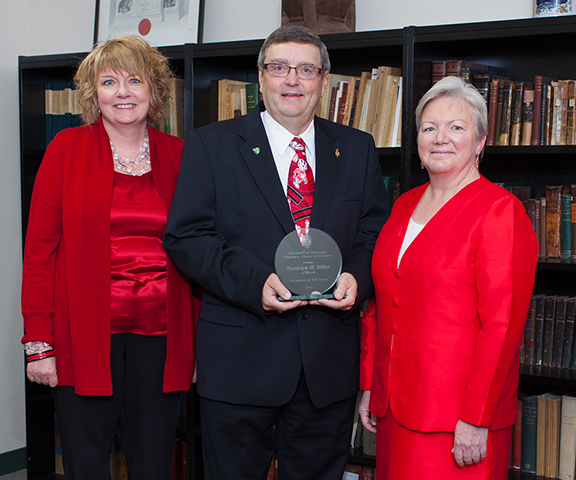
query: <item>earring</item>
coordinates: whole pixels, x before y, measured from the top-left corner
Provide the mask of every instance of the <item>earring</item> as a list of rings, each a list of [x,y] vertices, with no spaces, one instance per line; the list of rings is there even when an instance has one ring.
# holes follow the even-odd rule
[[[420,165],[421,169],[424,169],[424,166],[422,162],[420,162]]]
[[[479,165],[480,161],[479,159],[479,155],[476,155],[475,164],[476,168],[479,169]]]

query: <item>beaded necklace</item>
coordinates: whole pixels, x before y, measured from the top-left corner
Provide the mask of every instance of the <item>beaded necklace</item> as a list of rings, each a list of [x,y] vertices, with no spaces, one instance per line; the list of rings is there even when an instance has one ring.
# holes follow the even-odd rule
[[[114,163],[116,170],[122,173],[133,176],[141,176],[151,171],[150,153],[149,144],[148,127],[146,127],[145,138],[139,153],[134,159],[127,159],[119,155],[111,139],[109,139]]]

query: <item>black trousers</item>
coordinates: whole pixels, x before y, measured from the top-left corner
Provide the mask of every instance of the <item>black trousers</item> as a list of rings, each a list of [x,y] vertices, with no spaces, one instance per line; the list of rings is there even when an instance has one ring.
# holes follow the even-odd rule
[[[276,407],[263,407],[231,404],[200,397],[205,480],[265,480],[274,454],[277,454],[279,480],[341,480],[349,453],[355,398],[347,399],[321,409],[317,408],[312,404],[303,374],[295,393],[287,404]]]
[[[111,356],[113,396],[82,396],[75,393],[73,387],[67,386],[56,387],[53,392],[62,448],[62,455],[66,480],[110,480],[109,464],[111,447],[117,425],[120,420],[122,443],[127,462],[128,480],[169,480],[170,466],[177,425],[178,392],[163,394],[162,389],[166,351],[166,337],[128,334],[111,335]]]

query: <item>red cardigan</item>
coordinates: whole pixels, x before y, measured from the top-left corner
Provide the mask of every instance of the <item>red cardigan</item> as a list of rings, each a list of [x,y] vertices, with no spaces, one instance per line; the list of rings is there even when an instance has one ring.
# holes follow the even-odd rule
[[[361,376],[361,389],[371,391],[371,411],[381,418],[389,406],[396,420],[409,429],[428,432],[453,431],[458,419],[476,425],[498,429],[512,425],[516,418],[516,403],[519,372],[519,352],[534,281],[538,247],[535,234],[521,202],[509,192],[482,177],[459,191],[428,223],[407,249],[398,268],[397,259],[409,220],[427,185],[410,190],[397,201],[375,247],[372,268],[376,298],[363,317]]]
[[[49,145],[37,175],[32,198],[24,256],[22,292],[22,310],[26,332],[21,342],[44,341],[53,345],[56,354],[59,384],[73,386],[78,395],[112,395],[110,367],[110,306],[111,302],[110,257],[110,213],[114,170],[108,136],[101,121],[96,124],[63,130]],[[168,318],[167,335],[167,352],[163,388],[165,392],[189,389],[194,371],[194,337],[198,307],[187,282],[168,258],[167,269]],[[154,180],[168,213],[176,184],[183,145],[183,140],[149,128],[150,155]]]

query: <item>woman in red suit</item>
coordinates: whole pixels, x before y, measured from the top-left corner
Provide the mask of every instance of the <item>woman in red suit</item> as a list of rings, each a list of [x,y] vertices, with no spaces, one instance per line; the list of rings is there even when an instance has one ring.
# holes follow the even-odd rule
[[[377,432],[377,475],[380,480],[433,479],[506,479],[512,426],[515,422],[519,364],[519,351],[534,280],[538,249],[535,234],[521,202],[509,192],[480,175],[478,168],[486,138],[487,118],[485,102],[475,89],[457,77],[449,77],[435,84],[422,98],[416,110],[419,156],[431,182],[408,191],[397,201],[376,245],[372,265],[375,296],[363,319],[361,385],[364,391],[360,408],[363,423],[369,430]]]
[[[119,420],[129,478],[167,480],[176,429],[179,392],[190,388],[194,370],[194,306],[190,287],[163,250],[162,240],[179,170],[183,140],[157,131],[149,125],[165,118],[172,74],[166,58],[141,38],[123,36],[95,47],[81,64],[74,78],[80,92],[85,126],[64,130],[56,136],[46,151],[35,182],[28,225],[23,268],[22,309],[25,325],[24,343],[27,357],[27,375],[30,381],[52,386],[62,445],[66,479],[108,479],[110,449]]]

